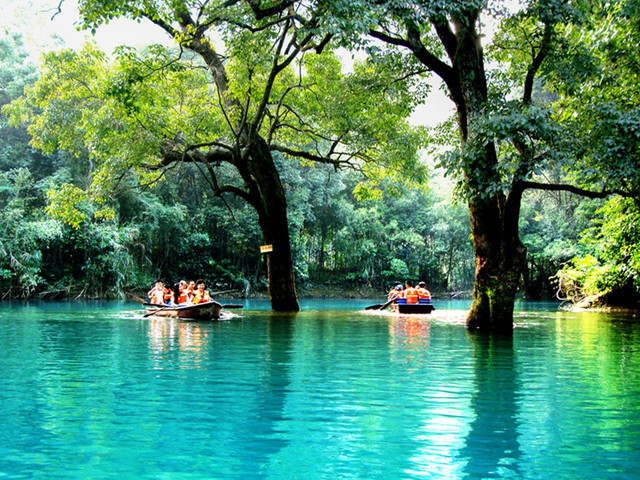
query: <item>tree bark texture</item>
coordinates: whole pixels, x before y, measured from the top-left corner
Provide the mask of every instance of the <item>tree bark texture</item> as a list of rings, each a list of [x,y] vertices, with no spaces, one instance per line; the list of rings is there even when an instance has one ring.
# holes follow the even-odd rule
[[[287,214],[287,203],[283,186],[278,172],[267,144],[262,138],[258,137],[252,141],[245,171],[241,168],[241,173],[250,192],[257,211],[260,226],[265,244],[273,246],[273,251],[267,254],[267,270],[268,286],[272,309],[276,311],[284,311],[295,312],[300,310],[296,290]]]
[[[518,228],[522,191],[517,185],[508,195],[501,192],[487,193],[486,188],[500,181],[496,173],[498,162],[495,144],[489,140],[475,138],[475,122],[484,116],[488,95],[482,48],[477,30],[477,12],[472,12],[467,16],[454,21],[457,39],[457,48],[453,66],[458,78],[459,94],[455,98],[462,145],[472,142],[477,146],[485,141],[482,151],[475,151],[464,167],[465,180],[470,190],[469,208],[476,262],[473,302],[467,318],[468,329],[492,332],[511,332],[513,327],[513,313],[515,297],[525,262],[525,249],[519,238]]]
[[[495,196],[487,199],[474,199],[469,202],[470,214],[476,261],[473,303],[467,317],[467,325],[469,329],[490,332],[508,333],[513,329],[513,313],[515,297],[520,281],[526,257],[526,250],[518,236],[518,214],[510,209],[519,209],[519,200],[512,197],[507,201],[502,201],[499,197]],[[518,205],[509,204],[516,201]]]

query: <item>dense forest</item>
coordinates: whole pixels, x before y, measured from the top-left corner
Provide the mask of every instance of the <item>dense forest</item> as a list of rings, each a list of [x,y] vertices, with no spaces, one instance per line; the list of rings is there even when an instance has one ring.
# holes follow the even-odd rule
[[[198,162],[180,161],[144,175],[125,167],[107,183],[107,193],[92,194],[96,178],[105,172],[90,144],[74,149],[76,138],[54,139],[50,130],[34,147],[32,126],[45,104],[31,104],[36,113],[25,114],[25,93],[47,84],[46,72],[29,57],[20,32],[5,30],[0,41],[0,103],[5,114],[0,120],[0,202],[3,214],[0,226],[0,293],[3,299],[68,297],[113,298],[150,287],[158,276],[166,282],[203,277],[214,290],[236,289],[243,295],[265,294],[267,287],[267,263],[259,248],[266,240],[260,212],[240,196],[222,195],[212,187],[238,176],[230,165],[216,164],[216,176],[207,176]],[[401,175],[385,175],[364,166],[373,151],[344,163],[319,161],[274,148],[272,155],[286,197],[288,233],[298,294],[382,295],[396,280],[423,280],[436,295],[469,295],[475,286],[476,262],[468,197],[447,160],[425,145],[450,144],[456,128],[453,121],[433,129],[417,129],[421,139],[417,141],[409,133],[406,142],[417,147],[417,167],[391,163],[381,167]],[[640,203],[634,195],[589,197],[563,189],[531,189],[524,191],[517,225],[526,256],[517,291],[529,299],[559,298],[576,302],[589,298],[616,305],[635,305],[640,297]],[[607,92],[580,89],[595,66],[583,64],[573,86],[534,92],[540,104],[565,104],[564,115],[578,115],[594,107],[584,96],[608,96],[600,107],[609,122],[575,125],[574,135],[582,128],[610,128],[598,138],[626,159],[631,176],[640,161],[640,98],[635,83],[626,91],[621,84]],[[615,81],[638,69],[640,57],[623,38],[634,26],[632,21],[602,46],[593,39],[592,50],[600,49],[602,67],[616,63]],[[601,175],[596,166],[569,175],[557,158],[550,168],[532,170],[539,177],[582,186],[583,178]],[[401,85],[387,108],[388,118],[408,112],[425,97],[416,94],[415,84]],[[114,91],[112,82],[106,92],[129,113],[140,108],[127,88]],[[118,67],[132,85],[141,81],[131,64],[122,63],[137,56],[122,49]],[[585,146],[612,170],[619,167],[610,153]],[[44,60],[50,72],[55,62],[72,57],[63,51]],[[95,59],[91,49],[75,57],[77,64]],[[374,189],[363,188],[363,182],[377,176]],[[567,102],[582,97],[582,104],[567,110]],[[545,72],[549,86],[557,82],[551,69]],[[391,142],[385,148],[398,150],[398,156],[410,155]],[[422,76],[419,65],[410,64],[414,77]],[[636,2],[620,2],[620,8],[637,8]],[[363,152],[362,135],[352,143]],[[499,119],[513,121],[503,107]],[[530,124],[521,123],[522,131],[531,136]],[[622,107],[614,102],[624,94],[626,102]],[[407,183],[402,168],[415,177]],[[572,32],[566,32],[565,44],[570,45]],[[188,63],[196,60],[176,51]],[[51,139],[56,148],[42,148]],[[492,136],[500,126],[494,118]],[[326,64],[307,67],[328,70]],[[557,68],[578,68],[568,63]],[[593,81],[599,89],[607,83]],[[185,76],[181,69],[170,73]],[[151,50],[145,60],[159,52]],[[389,76],[388,83],[401,82]]]

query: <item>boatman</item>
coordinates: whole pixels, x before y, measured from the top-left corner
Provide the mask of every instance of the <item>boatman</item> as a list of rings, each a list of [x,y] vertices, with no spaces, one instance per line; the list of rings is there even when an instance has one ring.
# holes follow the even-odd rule
[[[397,283],[389,292],[387,301],[397,298],[399,298],[402,291],[402,287],[401,283],[397,282]]]

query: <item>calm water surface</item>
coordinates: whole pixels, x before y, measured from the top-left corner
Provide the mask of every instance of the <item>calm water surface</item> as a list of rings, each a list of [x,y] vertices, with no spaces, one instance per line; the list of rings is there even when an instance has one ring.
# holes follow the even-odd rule
[[[243,313],[220,322],[190,322],[142,317],[137,304],[114,302],[92,303],[0,303],[0,478],[131,479],[630,479],[640,477],[640,320],[632,315],[558,312],[554,304],[520,304],[513,339],[491,339],[469,334],[464,327],[465,303],[441,303],[430,318],[364,314],[361,310],[369,301],[303,303],[304,311],[296,315],[271,314],[264,302],[250,302]]]

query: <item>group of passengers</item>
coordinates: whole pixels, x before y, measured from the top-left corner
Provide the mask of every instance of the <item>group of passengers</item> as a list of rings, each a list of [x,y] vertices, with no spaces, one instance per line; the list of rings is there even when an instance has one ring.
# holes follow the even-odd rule
[[[430,291],[426,287],[425,282],[419,282],[417,287],[414,287],[412,281],[406,280],[405,289],[399,281],[394,288],[392,288],[388,295],[388,301],[393,300],[394,303],[405,303],[410,304],[425,303],[429,303],[431,299]]]
[[[209,293],[205,288],[205,284],[204,280],[200,279],[196,281],[191,281],[181,280],[173,286],[173,289],[164,286],[162,280],[157,280],[154,287],[147,294],[152,304],[169,306],[199,304],[211,301]]]

